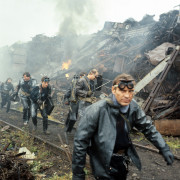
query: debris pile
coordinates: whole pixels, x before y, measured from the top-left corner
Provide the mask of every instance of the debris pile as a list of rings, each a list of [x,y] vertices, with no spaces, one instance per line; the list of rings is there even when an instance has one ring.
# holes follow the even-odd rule
[[[24,153],[20,153],[16,155],[7,154],[3,153],[0,153],[0,179],[4,180],[7,179],[19,180],[20,179],[33,180],[35,179],[33,175],[32,174],[29,169],[30,169],[25,159],[20,159],[20,156],[23,155],[24,155]]]
[[[136,96],[146,100],[149,96],[161,73],[166,66],[167,59],[171,54],[175,47],[180,44],[180,24],[178,20],[179,15],[179,11],[175,10],[161,14],[159,21],[154,21],[152,15],[146,15],[142,20],[138,22],[131,18],[128,19],[122,23],[112,22],[106,22],[103,29],[97,33],[93,34],[82,40],[82,38],[75,36],[63,37],[63,35],[59,35],[54,37],[47,37],[43,35],[38,35],[33,38],[31,42],[23,45],[26,49],[26,69],[34,74],[37,78],[45,72],[51,78],[53,86],[58,92],[62,93],[66,90],[71,79],[75,74],[82,71],[88,72],[90,69],[95,68],[103,75],[103,79],[105,84],[102,88],[102,92],[109,94],[111,90],[112,81],[117,74],[124,73],[129,73],[135,78],[136,82],[140,82],[150,73],[151,78],[146,85],[139,90]],[[156,119],[160,119],[165,118],[176,119],[180,118],[178,113],[179,109],[179,94],[180,88],[178,84],[180,75],[180,55],[178,55],[173,63],[173,65],[167,73],[166,78],[161,82],[161,86],[158,91],[154,96],[153,102],[146,113]],[[72,61],[71,65],[66,69],[61,68],[63,62],[68,62],[68,59]],[[156,75],[151,76],[154,69],[156,69]]]

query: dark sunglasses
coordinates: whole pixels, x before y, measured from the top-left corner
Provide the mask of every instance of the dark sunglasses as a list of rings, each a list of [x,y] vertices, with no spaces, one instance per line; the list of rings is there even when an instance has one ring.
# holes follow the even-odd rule
[[[132,81],[119,81],[121,82],[117,85],[114,85],[114,87],[118,87],[121,91],[122,90],[126,87],[129,89],[133,89],[134,87],[134,85]]]

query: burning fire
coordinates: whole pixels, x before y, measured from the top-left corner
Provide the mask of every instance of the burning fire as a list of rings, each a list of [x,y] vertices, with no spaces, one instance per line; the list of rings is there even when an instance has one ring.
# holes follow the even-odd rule
[[[67,61],[69,62],[63,62],[61,70],[62,68],[62,70],[65,69],[67,70],[71,64],[72,61],[70,60]]]

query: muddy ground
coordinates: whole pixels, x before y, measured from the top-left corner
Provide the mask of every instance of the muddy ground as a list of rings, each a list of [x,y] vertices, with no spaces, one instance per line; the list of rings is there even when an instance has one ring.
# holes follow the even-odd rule
[[[51,147],[46,145],[42,142],[29,136],[28,133],[24,133],[18,130],[9,127],[0,122],[0,130],[1,134],[0,143],[0,159],[3,155],[6,159],[5,161],[4,157],[2,162],[0,161],[0,180],[17,180],[21,179],[24,180],[28,179],[35,180],[46,179],[48,180],[61,179],[63,180],[70,179],[71,175],[71,165],[66,156],[58,151]],[[28,157],[28,159],[34,159],[30,161],[25,161],[26,157],[20,156],[17,158],[12,158],[19,154],[19,148],[25,147],[32,153],[34,153],[35,157]]]
[[[180,161],[176,160],[172,166],[167,166],[162,156],[156,153],[138,148],[136,148],[141,160],[142,164],[142,170],[143,171],[139,172],[134,165],[130,164],[128,180],[133,180],[137,179],[146,180],[179,180],[180,178],[180,170],[179,172],[180,165]],[[55,144],[60,145],[62,145],[61,144],[57,135],[57,134],[61,134],[64,143],[66,143],[64,136],[64,129],[63,125],[58,125],[53,123],[49,123],[49,130],[52,134],[48,136],[42,133],[42,121],[38,119],[38,131],[35,133],[39,136]],[[4,120],[17,126],[22,127],[23,127],[22,118],[22,114],[12,111],[8,113],[5,112],[5,109],[1,109],[0,112],[0,119]],[[134,140],[140,144],[151,146],[144,138],[138,135],[138,136],[133,135]],[[72,150],[73,142],[73,138],[75,130],[74,129],[72,133],[68,135],[69,142]],[[176,147],[178,148],[174,149],[173,148],[173,153],[179,156],[180,156],[179,146]],[[29,126],[25,127],[24,129],[31,132],[32,128],[32,123],[30,120]],[[175,138],[178,142],[179,142],[179,138]],[[175,139],[171,138],[169,139],[173,140]],[[59,164],[56,165],[59,166]]]

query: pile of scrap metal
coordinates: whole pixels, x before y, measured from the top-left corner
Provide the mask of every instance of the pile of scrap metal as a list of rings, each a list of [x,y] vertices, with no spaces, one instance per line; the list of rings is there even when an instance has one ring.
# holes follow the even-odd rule
[[[27,45],[26,58],[27,66],[32,68],[28,71],[35,70],[38,75],[40,66],[53,81],[54,87],[65,90],[68,84],[66,75],[68,75],[69,83],[74,74],[82,71],[88,72],[90,69],[95,68],[99,70],[103,76],[105,85],[102,87],[102,91],[107,94],[109,94],[111,90],[112,81],[117,74],[124,73],[128,73],[132,75],[138,83],[137,89],[137,96],[142,98],[145,100],[150,96],[153,88],[156,84],[156,80],[161,76],[160,74],[164,72],[163,69],[166,69],[167,62],[171,59],[171,55],[176,46],[180,45],[180,31],[179,10],[174,10],[167,13],[161,14],[159,21],[154,21],[153,16],[147,15],[140,21],[138,22],[131,18],[122,23],[112,22],[106,22],[103,29],[97,33],[91,35],[79,46],[77,42],[81,42],[77,35],[74,42],[72,37],[69,42],[63,35],[52,37],[46,37],[42,35],[37,35]],[[154,98],[152,103],[146,107],[146,112],[156,119],[168,118],[175,119],[179,119],[178,109],[177,109],[179,97],[179,88],[178,84],[179,80],[180,65],[179,54],[173,62],[173,66],[167,71],[166,78],[164,78]],[[68,60],[67,58],[71,58],[72,63],[68,69],[61,70],[62,61]],[[169,111],[170,107],[175,109]],[[73,46],[67,46],[73,44]]]
[[[154,119],[157,128],[162,134],[171,135],[180,135],[180,46],[176,46],[173,44],[167,43],[163,43],[163,44],[154,49],[146,54],[150,62],[157,65],[152,71],[145,76],[142,80],[137,83],[136,90],[136,94],[145,87],[145,86],[151,82],[151,91],[148,98],[147,98],[142,107],[143,107],[144,111]]]

